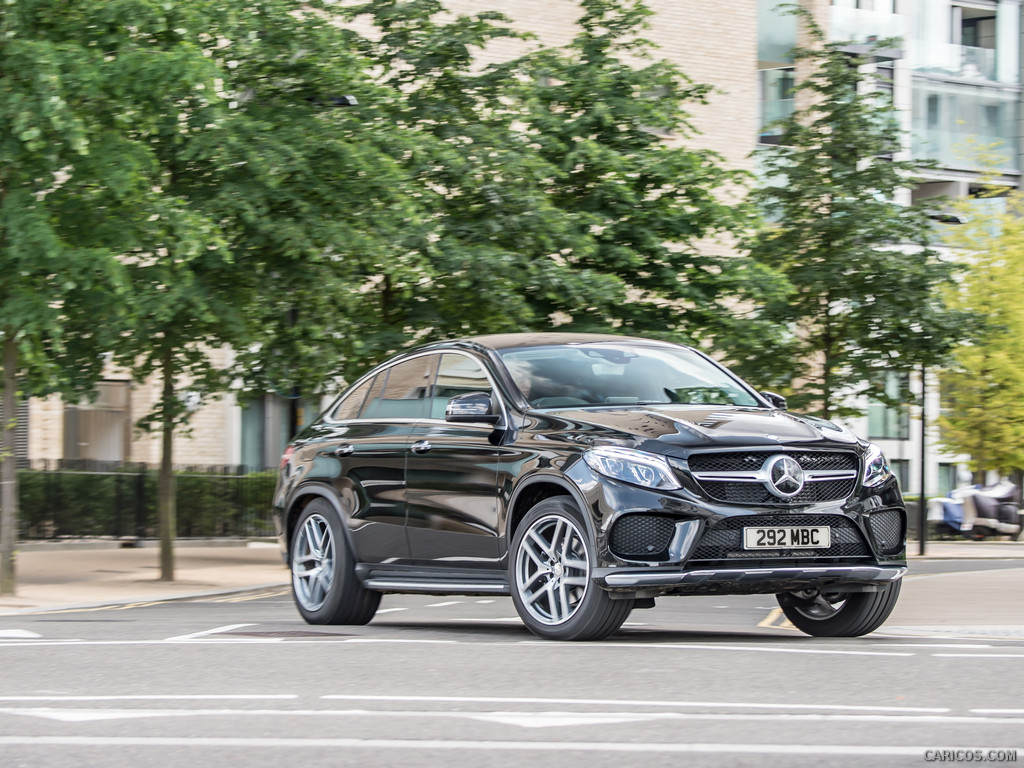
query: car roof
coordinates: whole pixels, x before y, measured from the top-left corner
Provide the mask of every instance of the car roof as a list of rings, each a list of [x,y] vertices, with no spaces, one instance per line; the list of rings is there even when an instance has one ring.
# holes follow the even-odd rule
[[[618,343],[625,342],[661,345],[668,345],[668,342],[629,336],[608,334],[552,332],[539,332],[535,333],[517,333],[482,335],[469,337],[457,340],[453,343],[466,342],[495,350],[526,347],[594,343]]]

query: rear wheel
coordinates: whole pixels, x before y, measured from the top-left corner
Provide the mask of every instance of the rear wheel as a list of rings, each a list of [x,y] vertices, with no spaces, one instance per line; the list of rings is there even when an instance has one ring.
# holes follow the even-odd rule
[[[522,621],[534,634],[547,639],[572,640],[594,640],[606,637],[622,625],[633,606],[633,599],[613,600],[610,595],[593,584],[591,577],[593,558],[592,546],[584,532],[586,528],[577,506],[568,497],[554,497],[540,502],[530,510],[517,529],[512,541],[510,564],[513,602]]]
[[[784,614],[793,625],[807,634],[824,637],[853,637],[870,633],[881,626],[893,610],[901,590],[901,581],[894,581],[873,592],[834,592],[811,590],[778,594],[777,599]]]
[[[367,624],[374,616],[380,601],[380,593],[362,587],[354,571],[354,559],[345,538],[340,516],[327,500],[317,499],[308,504],[301,514],[295,526],[290,552],[293,594],[298,610],[308,624]]]

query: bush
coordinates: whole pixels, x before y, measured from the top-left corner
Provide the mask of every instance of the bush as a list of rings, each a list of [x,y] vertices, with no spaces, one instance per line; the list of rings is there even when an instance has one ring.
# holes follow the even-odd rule
[[[127,467],[111,472],[90,472],[59,470],[19,470],[20,538],[39,539],[71,536],[154,537],[157,529],[157,475],[153,470]],[[192,469],[186,472],[176,472],[177,502],[177,537],[249,537],[274,535],[271,514],[272,499],[277,473],[224,474],[206,473]]]

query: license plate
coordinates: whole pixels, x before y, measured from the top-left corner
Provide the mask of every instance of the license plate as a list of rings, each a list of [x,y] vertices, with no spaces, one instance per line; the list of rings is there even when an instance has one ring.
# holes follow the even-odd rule
[[[787,526],[783,527],[744,527],[744,549],[825,548],[830,547],[830,528],[826,526]]]

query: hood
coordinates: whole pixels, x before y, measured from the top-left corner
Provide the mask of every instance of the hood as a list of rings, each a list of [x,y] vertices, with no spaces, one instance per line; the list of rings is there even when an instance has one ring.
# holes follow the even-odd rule
[[[638,446],[649,440],[658,440],[664,448],[666,444],[688,448],[773,446],[793,444],[851,447],[859,442],[852,433],[839,426],[817,418],[799,416],[775,409],[703,405],[699,406],[667,404],[663,406],[617,407],[602,409],[568,409],[530,414],[539,418],[541,429],[545,421],[552,422],[550,428],[578,433],[578,439],[599,442],[603,439],[633,439]]]

